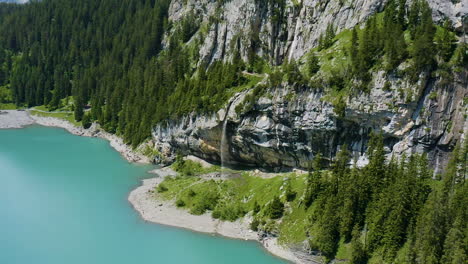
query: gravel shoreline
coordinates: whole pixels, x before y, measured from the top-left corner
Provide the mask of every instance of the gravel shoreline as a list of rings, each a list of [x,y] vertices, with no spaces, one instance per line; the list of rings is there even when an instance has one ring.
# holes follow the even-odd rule
[[[29,113],[25,111],[13,110],[0,110],[0,129],[7,129],[22,128],[29,125],[34,124],[35,121],[30,117]]]
[[[157,185],[163,181],[166,176],[172,176],[177,174],[171,169],[168,167],[152,171],[157,177],[144,180],[141,186],[133,190],[129,195],[128,200],[145,221],[192,230],[198,232],[221,235],[229,238],[245,240],[252,240],[260,242],[267,251],[274,255],[294,263],[302,264],[305,263],[319,263],[309,260],[305,260],[290,250],[279,245],[277,238],[270,237],[266,238],[261,238],[258,233],[251,230],[249,226],[251,219],[248,217],[233,222],[223,221],[213,219],[209,213],[197,216],[190,213],[184,210],[178,209],[173,201],[163,201],[156,198],[153,191]]]

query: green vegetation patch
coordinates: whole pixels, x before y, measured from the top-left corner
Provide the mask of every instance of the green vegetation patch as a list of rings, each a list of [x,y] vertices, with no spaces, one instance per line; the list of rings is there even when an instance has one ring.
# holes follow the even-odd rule
[[[306,239],[305,232],[307,221],[306,212],[301,206],[300,197],[304,195],[306,176],[293,173],[281,174],[273,178],[263,178],[252,175],[248,172],[243,172],[237,177],[226,180],[209,180],[194,176],[217,171],[219,167],[206,169],[196,162],[179,160],[173,166],[180,174],[175,177],[167,177],[156,190],[161,198],[175,201],[177,206],[188,210],[193,214],[202,214],[210,210],[213,217],[228,221],[234,221],[249,213],[255,216],[256,221],[264,223],[270,222],[270,226],[280,230],[282,242],[300,242]],[[278,226],[272,221],[283,218]],[[186,172],[193,170],[190,174]]]
[[[253,219],[250,226],[253,231],[260,231],[279,237],[279,243],[301,245],[306,240],[312,251],[320,252],[327,262],[336,259],[356,263],[398,263],[412,255],[424,258],[426,263],[434,250],[429,246],[438,244],[437,254],[444,259],[463,258],[467,255],[458,249],[462,247],[466,221],[467,189],[463,175],[468,167],[466,158],[468,151],[468,143],[456,147],[452,158],[444,175],[433,181],[426,155],[416,155],[386,162],[382,135],[373,135],[369,143],[368,155],[370,159],[369,164],[362,168],[348,166],[352,155],[344,148],[338,153],[329,170],[322,170],[323,159],[317,154],[311,165],[311,172],[304,174],[287,173],[271,178],[262,178],[247,172],[232,174],[236,176],[226,180],[216,180],[203,177],[205,169],[193,162],[186,161],[175,166],[180,171],[179,176],[166,178],[156,189],[161,198],[175,202],[177,206],[197,215],[210,212],[214,218],[229,221],[234,221],[247,215]],[[441,228],[448,231],[434,233]],[[194,169],[193,173],[186,173],[190,169]]]
[[[75,120],[73,112],[46,112],[32,109],[31,111],[30,109],[30,114],[33,115],[45,117],[51,117],[55,118],[62,119],[71,123],[76,126],[81,126],[81,122],[78,122]]]
[[[193,160],[184,160],[180,155],[176,157],[176,162],[173,163],[171,167],[182,176],[197,176],[214,172],[218,172],[221,171],[221,167],[214,165],[213,165],[208,168],[203,167],[200,163],[192,161]]]
[[[14,110],[18,109],[16,105],[12,103],[0,103],[0,110]]]

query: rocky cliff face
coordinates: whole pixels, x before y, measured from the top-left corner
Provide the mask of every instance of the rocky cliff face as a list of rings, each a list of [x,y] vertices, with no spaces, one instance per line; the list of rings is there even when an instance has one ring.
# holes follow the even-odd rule
[[[383,132],[388,155],[418,152],[427,152],[437,172],[447,163],[449,153],[468,129],[467,115],[468,81],[467,70],[454,74],[453,80],[447,81],[437,76],[421,76],[418,84],[411,84],[395,76],[385,77],[384,72],[374,73],[371,92],[359,94],[347,98],[344,117],[338,117],[326,93],[320,89],[301,89],[290,87],[285,83],[276,87],[269,87],[266,93],[258,99],[249,111],[241,113],[235,109],[253,89],[247,90],[232,97],[226,107],[215,114],[206,116],[193,115],[154,127],[153,134],[155,145],[162,155],[157,162],[169,162],[174,159],[176,152],[195,155],[210,160],[221,162],[221,157],[225,157],[224,163],[250,165],[279,170],[293,167],[306,168],[315,154],[319,152],[332,159],[337,151],[346,144],[359,164],[366,164],[365,152],[370,131],[374,130]],[[286,1],[284,8],[268,4],[274,1],[232,0],[220,6],[217,1],[202,0],[198,1],[172,1],[170,12],[170,20],[177,21],[190,11],[198,15],[207,14],[204,19],[218,21],[210,24],[200,49],[200,61],[211,62],[215,60],[226,59],[237,49],[245,59],[254,44],[254,53],[270,59],[271,64],[280,64],[286,58],[299,59],[315,46],[321,32],[331,23],[339,30],[353,27],[384,7],[386,1],[378,0],[330,1],[322,0]],[[461,23],[467,8],[462,3],[454,4],[449,0],[430,0],[435,19],[449,18],[455,23]],[[275,17],[284,18],[284,22],[279,24]],[[222,144],[223,132],[227,142]],[[259,32],[258,36],[252,36],[253,32]]]
[[[203,37],[203,43],[200,48],[200,61],[209,62],[221,59],[228,59],[237,49],[246,60],[250,51],[252,50],[257,54],[263,57],[269,57],[272,63],[280,65],[285,58],[297,60],[312,48],[316,46],[321,33],[325,32],[328,24],[332,24],[338,31],[351,28],[364,21],[371,15],[383,9],[388,0],[285,0],[284,5],[278,4],[284,1],[252,0],[230,0],[226,1],[206,0],[173,0],[169,10],[169,19],[174,22],[181,20],[185,15],[192,13],[198,18],[208,23],[207,31]],[[427,0],[433,11],[434,21],[440,21],[447,18],[453,22],[455,28],[462,32],[462,25],[468,23],[468,6],[466,1],[436,0]],[[407,0],[407,6],[411,5],[411,0]]]
[[[170,8],[170,19],[175,22],[192,11],[199,17],[204,17],[205,20],[214,20],[218,22],[210,24],[206,37],[200,51],[201,60],[207,62],[227,58],[226,54],[233,54],[233,49],[238,49],[245,60],[248,56],[248,52],[253,48],[258,55],[270,57],[271,63],[279,64],[286,58],[298,59],[317,43],[320,33],[324,32],[329,23],[333,23],[337,29],[350,28],[363,21],[372,14],[382,9],[387,0],[358,0],[352,1],[322,0],[284,1],[286,5],[277,4],[273,1],[247,0],[237,0],[225,1],[225,5],[219,5],[220,1],[204,0],[200,1],[191,0],[187,1],[173,1]]]
[[[432,163],[438,172],[446,164],[450,151],[468,128],[466,99],[468,95],[466,72],[458,75],[454,83],[449,85],[441,85],[440,81],[429,80],[417,86],[407,86],[408,89],[414,89],[414,100],[408,100],[399,96],[397,87],[408,85],[398,83],[398,79],[393,80],[391,91],[385,91],[381,76],[374,78],[374,88],[370,94],[363,94],[348,100],[345,117],[340,119],[335,113],[333,105],[325,100],[321,91],[297,91],[291,96],[290,91],[281,87],[273,88],[269,94],[259,99],[255,104],[253,110],[245,114],[237,114],[235,109],[250,91],[239,94],[233,98],[228,109],[223,109],[211,116],[191,116],[172,122],[167,125],[155,127],[153,134],[157,147],[170,161],[176,152],[189,153],[210,160],[221,161],[221,138],[225,132],[228,144],[225,163],[240,164],[280,169],[296,167],[305,168],[316,153],[320,152],[331,159],[344,143],[351,149],[358,164],[366,164],[365,152],[370,130],[380,131],[384,134],[387,151],[398,155],[427,152]],[[226,131],[222,131],[226,120]]]

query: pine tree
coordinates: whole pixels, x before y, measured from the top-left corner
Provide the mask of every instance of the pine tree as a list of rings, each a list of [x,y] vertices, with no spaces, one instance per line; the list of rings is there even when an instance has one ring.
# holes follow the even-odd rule
[[[406,29],[406,0],[399,0],[398,7],[398,23],[399,25],[403,30]]]
[[[284,205],[281,201],[278,196],[275,196],[267,209],[267,215],[272,219],[278,219],[282,217],[284,212]]]
[[[321,33],[318,40],[318,50],[320,51],[326,48],[326,45],[325,45],[323,33]]]
[[[439,34],[436,34],[435,41],[437,45],[438,55],[444,62],[449,62],[455,49],[456,45],[456,39],[453,33],[450,32],[451,24],[449,20],[446,20],[443,25],[443,29],[441,29]]]
[[[354,27],[352,31],[352,36],[351,40],[350,53],[351,63],[352,61],[353,72],[356,73],[358,72],[359,66],[362,63],[359,61],[360,57],[358,56],[359,50],[359,39],[357,29],[357,27]]]
[[[442,256],[441,263],[454,264],[463,263],[467,263],[468,259],[468,250],[466,242],[468,238],[467,235],[466,214],[465,216],[465,220],[461,219],[456,219],[454,226],[450,229],[445,240],[444,247],[444,255]],[[465,222],[463,225],[463,221]]]
[[[84,114],[82,120],[83,128],[87,129],[91,126],[92,122],[90,114]]]
[[[450,63],[457,67],[468,67],[468,44],[464,43],[459,43],[458,46],[455,51],[453,57]]]
[[[368,27],[369,35],[371,41],[370,42],[370,51],[372,58],[374,64],[376,59],[376,58],[380,56],[381,54],[382,49],[381,40],[381,33],[379,28],[377,24],[377,16],[373,15],[368,21],[368,23],[366,23],[366,27]]]
[[[415,244],[414,249],[418,263],[423,263],[434,264],[439,263],[439,259],[441,258],[443,250],[443,244],[447,230],[446,225],[446,208],[443,202],[443,198],[439,192],[434,191],[430,196],[418,219],[417,226],[415,232]]]
[[[332,23],[329,23],[324,33],[320,34],[319,41],[318,39],[319,45],[318,44],[319,51],[325,49],[326,49],[332,46],[334,42],[334,39],[336,35],[335,31],[336,31]]]
[[[322,177],[321,172],[317,171],[313,171],[315,172],[309,172],[308,177],[308,179],[306,189],[304,196],[304,204],[306,208],[310,206],[319,195],[322,190]]]
[[[310,53],[307,58],[307,66],[308,72],[310,77],[314,76],[320,69],[319,60],[317,56],[313,53]]]
[[[419,72],[426,70],[428,71],[432,70],[434,62],[433,53],[435,49],[433,41],[434,37],[435,29],[432,18],[432,12],[427,2],[422,2],[420,8],[421,9],[420,24],[416,29],[416,34],[414,43],[412,56],[414,60],[414,66],[416,71]]]
[[[414,39],[415,39],[417,28],[420,24],[420,0],[414,0],[409,10],[408,19],[408,27],[410,31],[411,38]]]
[[[299,84],[303,83],[303,77],[299,69],[295,60],[290,60],[292,61],[285,62],[284,69],[286,70],[284,70],[288,79],[288,83],[291,84]]]
[[[383,138],[382,134],[373,133],[370,138],[369,145],[367,152],[369,159],[369,163],[366,169],[366,174],[370,185],[375,191],[378,190],[379,186],[386,183],[388,180],[386,177],[385,154],[384,149]]]
[[[334,39],[336,35],[335,31],[336,31],[333,25],[333,23],[329,23],[326,30],[325,41],[327,48],[333,45]]]
[[[326,200],[323,213],[318,220],[317,225],[320,227],[317,232],[314,236],[311,242],[311,247],[320,250],[326,258],[329,261],[334,258],[338,245],[339,235],[338,228],[339,224],[337,216],[335,210],[338,203],[336,197],[331,197]]]
[[[84,103],[82,97],[83,96],[75,96],[74,109],[74,116],[76,121],[79,122],[82,120],[84,113]]]
[[[350,263],[353,264],[366,264],[367,262],[368,257],[365,248],[360,239],[361,233],[359,230],[359,226],[357,224],[353,229],[352,233],[351,252],[351,256]]]
[[[348,164],[350,160],[350,153],[347,148],[348,148],[346,144],[342,145],[339,151],[336,155],[334,162],[332,166],[332,170],[333,174],[332,179],[333,190],[334,194],[336,194],[340,192],[340,190],[342,183],[343,178],[349,173],[349,169]]]
[[[404,22],[400,21],[402,14],[404,17],[404,13],[400,12],[403,8],[400,6],[397,13],[395,1],[393,0],[388,3],[384,19],[383,32],[385,34],[384,49],[387,63],[386,67],[387,71],[393,70],[402,62],[406,55],[406,43],[405,43],[403,30],[404,26]],[[400,0],[400,5],[404,4]]]

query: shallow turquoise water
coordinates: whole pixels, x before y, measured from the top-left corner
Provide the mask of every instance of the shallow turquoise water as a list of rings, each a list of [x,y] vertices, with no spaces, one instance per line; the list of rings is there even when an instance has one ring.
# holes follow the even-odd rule
[[[282,261],[266,253],[258,243],[227,239],[144,222],[127,201],[127,194],[139,184],[141,179],[150,176],[145,172],[151,167],[129,164],[103,140],[74,136],[60,129],[33,126],[24,129],[12,130],[0,130],[0,264],[66,264],[173,263],[283,263]]]

